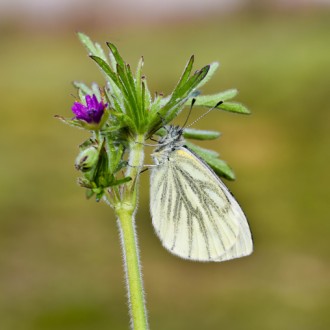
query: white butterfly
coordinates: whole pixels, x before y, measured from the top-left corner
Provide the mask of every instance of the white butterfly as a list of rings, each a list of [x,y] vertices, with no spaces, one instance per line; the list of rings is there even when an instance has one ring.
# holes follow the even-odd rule
[[[237,202],[223,183],[208,165],[191,151],[184,146],[183,129],[177,126],[170,126],[166,136],[162,137],[152,156],[156,165],[152,169],[151,175],[150,206],[153,225],[164,247],[174,254],[186,259],[201,261],[224,261],[252,254],[253,246],[251,234],[245,215]]]

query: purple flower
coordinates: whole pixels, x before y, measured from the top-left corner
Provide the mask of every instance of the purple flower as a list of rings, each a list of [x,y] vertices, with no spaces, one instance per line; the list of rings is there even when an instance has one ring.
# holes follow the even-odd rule
[[[72,110],[75,115],[75,119],[82,120],[83,120],[90,124],[99,124],[104,113],[104,111],[108,104],[104,104],[102,100],[99,102],[94,94],[92,96],[88,95],[85,96],[86,102],[87,105],[84,105],[78,102],[74,102],[74,105],[72,106]]]

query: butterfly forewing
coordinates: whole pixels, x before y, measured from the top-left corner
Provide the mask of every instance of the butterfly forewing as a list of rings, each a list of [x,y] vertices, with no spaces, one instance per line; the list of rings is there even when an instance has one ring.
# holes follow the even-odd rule
[[[160,164],[152,169],[151,180],[151,200],[150,205],[153,225],[165,248],[178,256],[189,259],[203,261],[221,261],[235,258],[252,253],[252,243],[250,231],[245,217],[239,205],[215,173],[200,159],[185,147],[181,146],[170,150],[161,150],[153,154],[154,160]]]

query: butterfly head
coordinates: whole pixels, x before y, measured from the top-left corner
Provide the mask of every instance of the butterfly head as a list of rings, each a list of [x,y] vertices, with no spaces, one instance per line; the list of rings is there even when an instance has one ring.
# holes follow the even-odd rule
[[[183,132],[183,128],[179,126],[175,126],[171,125],[167,127],[166,126],[167,133],[166,135],[162,137],[159,141],[159,147],[155,150],[158,151],[166,149],[174,149],[183,145],[184,145]]]
[[[159,144],[152,155],[154,159],[157,163],[161,163],[166,159],[168,159],[169,154],[175,150],[181,147],[185,144],[185,141],[183,137],[183,130],[184,129],[179,126],[175,126],[171,125],[167,127],[165,127],[165,128],[167,132],[166,135],[161,138],[158,143]]]

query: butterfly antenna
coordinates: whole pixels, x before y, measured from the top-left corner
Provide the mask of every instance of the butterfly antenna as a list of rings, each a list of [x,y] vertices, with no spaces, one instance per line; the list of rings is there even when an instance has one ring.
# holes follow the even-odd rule
[[[192,109],[196,101],[195,97],[194,99],[193,97],[191,104],[189,111],[189,112],[185,121],[182,127],[183,128],[185,127],[189,119],[192,112]]]
[[[214,109],[216,108],[223,103],[223,101],[219,101],[218,103],[207,111],[195,120],[188,126],[186,127],[188,128],[192,126],[197,122],[204,117],[210,112]],[[190,111],[191,113],[191,108]]]

